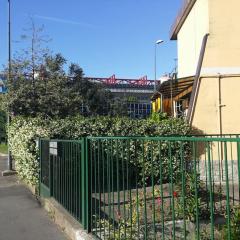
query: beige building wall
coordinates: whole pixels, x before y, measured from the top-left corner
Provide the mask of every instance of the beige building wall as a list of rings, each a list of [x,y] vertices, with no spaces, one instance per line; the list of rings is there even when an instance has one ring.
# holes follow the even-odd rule
[[[239,92],[240,86],[240,75],[233,75],[229,76],[221,77],[219,85],[219,80],[218,76],[208,77],[201,77],[200,84],[199,93],[196,101],[196,105],[193,117],[192,123],[194,127],[203,131],[207,134],[220,134],[222,129],[222,134],[233,134],[240,133],[240,96]],[[219,96],[221,99],[221,112],[219,105]],[[220,113],[221,114],[222,122],[220,126]],[[220,89],[220,95],[219,92],[219,87]]]
[[[222,133],[229,134],[240,133],[240,96],[239,92],[240,86],[240,26],[239,28],[240,16],[239,12],[240,6],[240,0],[197,0],[182,26],[177,35],[178,45],[178,74],[179,78],[195,75],[203,38],[205,34],[209,33],[201,74],[201,81],[192,123],[194,126],[208,134],[220,134],[222,128]],[[222,104],[221,112],[219,107],[219,74],[225,76],[221,78],[220,85]],[[222,125],[220,127],[220,112],[222,121]]]
[[[240,73],[240,26],[239,28],[240,16],[239,12],[240,6],[240,0],[208,0],[209,4],[209,33],[210,33],[205,54],[202,72],[204,74],[235,74]]]
[[[199,56],[203,38],[205,34],[209,32],[209,23],[208,4],[208,0],[198,0],[195,4],[193,8],[185,21],[178,34],[178,75],[180,78],[195,75],[196,70]]]

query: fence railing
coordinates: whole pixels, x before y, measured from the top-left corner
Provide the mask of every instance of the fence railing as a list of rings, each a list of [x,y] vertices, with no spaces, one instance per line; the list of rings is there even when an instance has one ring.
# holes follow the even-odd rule
[[[40,191],[44,196],[52,196],[61,204],[89,231],[100,239],[233,239],[240,231],[240,140],[239,136],[223,137],[202,137],[89,137],[78,141],[40,140],[41,163],[40,180],[41,184]]]
[[[75,218],[83,225],[85,229],[88,229],[88,200],[88,184],[87,180],[88,174],[88,167],[86,163],[87,157],[86,159],[85,138],[78,141],[66,140],[47,140],[41,139],[39,144],[40,152],[40,194],[45,197],[53,197]]]

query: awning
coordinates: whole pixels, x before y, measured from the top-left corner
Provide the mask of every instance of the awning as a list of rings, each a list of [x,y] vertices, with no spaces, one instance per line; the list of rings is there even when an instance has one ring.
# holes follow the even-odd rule
[[[162,83],[157,89],[157,90],[152,97],[152,101],[153,100],[157,99],[160,95],[160,93],[162,94],[164,98],[171,98],[171,95],[173,98],[177,98],[180,94],[182,96],[187,94],[192,91],[192,88],[194,80],[194,76],[190,76],[192,77],[188,77],[176,79],[172,79]]]

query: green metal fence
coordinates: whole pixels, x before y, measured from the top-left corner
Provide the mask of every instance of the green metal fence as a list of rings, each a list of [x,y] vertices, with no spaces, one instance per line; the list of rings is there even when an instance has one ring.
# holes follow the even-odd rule
[[[90,137],[76,141],[58,141],[40,140],[40,146],[41,154],[40,189],[43,195],[54,197],[61,204],[89,231],[99,239],[237,239],[240,235],[240,140],[239,136],[223,137],[201,137]]]
[[[62,140],[52,140],[40,139],[39,147],[40,149],[40,187],[39,191],[41,196],[46,197],[53,197],[74,217],[83,225],[85,229],[88,229],[88,197],[88,168],[86,154],[86,149],[85,138],[78,141]]]

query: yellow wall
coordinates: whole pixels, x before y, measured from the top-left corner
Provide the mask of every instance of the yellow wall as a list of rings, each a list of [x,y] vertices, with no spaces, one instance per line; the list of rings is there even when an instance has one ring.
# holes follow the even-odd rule
[[[240,73],[240,26],[239,28],[240,16],[239,12],[240,6],[240,0],[209,0],[209,33],[210,33],[207,45],[203,66],[202,73],[205,74],[236,74]]]
[[[177,36],[178,40],[178,75],[180,78],[183,77],[191,76],[195,75],[196,70],[199,56],[203,38],[205,34],[209,32],[209,25],[208,4],[208,0],[197,0],[193,8],[184,23]]]
[[[219,94],[219,82],[218,75],[214,77],[203,77],[200,82],[199,94],[196,101],[196,107],[194,112],[192,124],[197,128],[203,131],[207,134],[220,134],[220,123]],[[227,77],[221,78],[220,83],[221,87],[222,111],[222,126],[223,134],[229,134],[240,133],[240,102],[239,98],[240,96],[239,92],[240,86],[240,75],[237,77],[233,75]]]
[[[240,26],[239,28],[240,16],[239,12],[240,6],[240,0],[197,0],[194,6],[184,22],[177,36],[178,40],[178,77],[185,77],[195,75],[203,38],[206,33],[210,33],[206,48],[202,70],[202,74],[212,74],[211,75],[220,73],[223,74],[236,74],[240,73],[240,45],[239,41],[240,37]]]
[[[152,100],[152,111],[155,112],[159,112],[161,109],[161,98],[160,97],[156,98],[153,102]]]
[[[240,26],[239,28],[240,16],[239,12],[240,6],[240,0],[197,0],[193,8],[187,17],[180,30],[177,36],[178,40],[178,53],[179,77],[183,77],[190,76],[195,74],[199,57],[203,36],[207,33],[209,33],[201,74],[202,77],[198,97],[196,103],[196,107],[193,118],[193,125],[208,134],[215,134],[220,133],[219,118],[219,95],[218,74],[229,76],[221,80],[221,90],[222,104],[225,105],[222,109],[222,125],[223,133],[240,133],[240,102],[239,98],[240,80]],[[207,78],[202,76],[213,76]],[[234,77],[234,75],[239,75],[239,77]]]

